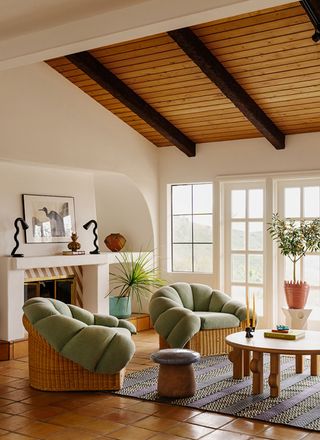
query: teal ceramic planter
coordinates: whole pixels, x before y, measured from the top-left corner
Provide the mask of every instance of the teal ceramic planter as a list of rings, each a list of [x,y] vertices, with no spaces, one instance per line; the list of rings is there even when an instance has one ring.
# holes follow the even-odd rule
[[[131,315],[131,298],[125,297],[110,296],[109,299],[109,314],[118,318],[129,318]]]

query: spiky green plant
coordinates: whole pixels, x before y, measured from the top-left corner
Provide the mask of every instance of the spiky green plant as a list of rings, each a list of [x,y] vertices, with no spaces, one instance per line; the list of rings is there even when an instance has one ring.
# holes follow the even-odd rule
[[[307,252],[319,252],[320,248],[320,220],[319,218],[312,220],[302,220],[298,222],[294,219],[281,219],[278,213],[274,213],[272,217],[272,221],[269,225],[268,230],[272,238],[278,245],[281,254],[288,257],[293,262],[293,282],[296,283],[296,265],[299,260],[305,256]]]
[[[160,278],[158,267],[154,267],[153,255],[153,251],[149,251],[147,252],[139,252],[135,258],[134,254],[125,252],[120,254],[120,257],[116,256],[117,263],[115,271],[110,273],[110,277],[111,285],[113,286],[108,295],[117,292],[117,296],[120,297],[135,298],[140,309],[142,308],[142,297],[149,297],[153,290],[164,285],[165,281]]]

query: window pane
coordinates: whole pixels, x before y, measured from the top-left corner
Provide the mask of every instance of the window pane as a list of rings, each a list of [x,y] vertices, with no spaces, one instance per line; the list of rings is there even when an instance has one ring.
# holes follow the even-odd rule
[[[312,187],[305,187],[304,190],[304,217],[319,217],[320,211],[320,205],[319,203],[320,201],[319,186],[316,186]]]
[[[263,279],[263,256],[261,255],[249,255],[248,258],[248,281],[251,283],[262,283]]]
[[[244,282],[246,281],[245,272],[245,255],[241,254],[232,254],[231,257],[231,261],[232,269],[231,267],[232,277],[232,282]]]
[[[251,286],[249,289],[250,306],[252,309],[253,299],[253,293],[255,296],[256,312],[258,316],[263,316],[263,289],[264,288]]]
[[[249,222],[249,237],[248,244],[249,250],[257,250],[255,251],[263,250],[263,222]]]
[[[212,242],[212,216],[210,215],[196,215],[193,217],[194,225],[194,242]]]
[[[245,223],[243,222],[232,222],[231,227],[231,250],[245,250]]]
[[[320,284],[320,257],[317,255],[308,255],[304,257],[303,262],[303,272],[304,276],[303,277],[304,281],[305,281],[312,286],[319,286]]]
[[[289,258],[287,257],[285,257],[285,280],[289,281],[292,280],[293,280],[293,264]],[[299,261],[296,265],[296,279],[299,280],[300,280],[300,263]]]
[[[300,188],[285,188],[285,217],[300,217]]]
[[[249,193],[249,218],[263,218],[263,190],[261,189],[253,189],[248,191]]]
[[[172,186],[172,208],[173,214],[191,214],[192,205],[191,200],[191,185],[178,185],[176,186]]]
[[[193,186],[193,211],[195,214],[199,214],[212,213],[212,184],[198,184]]]
[[[192,240],[192,217],[190,216],[177,216],[173,217],[173,242],[189,242],[189,244]]]
[[[320,289],[318,288],[310,288],[310,289],[307,302],[305,308],[309,309],[313,309],[312,310],[309,320],[314,320],[319,321],[320,311]]]
[[[192,245],[188,244],[174,244],[173,247],[173,271],[192,271]]]
[[[245,304],[246,302],[246,298],[245,294],[246,290],[245,286],[240,286],[232,285],[231,288],[231,295],[233,299],[240,301]]]
[[[212,273],[212,245],[208,244],[195,244],[194,247],[194,270],[195,272],[199,272]]]
[[[231,214],[232,218],[244,218],[246,215],[246,191],[244,190],[232,190],[231,193]]]

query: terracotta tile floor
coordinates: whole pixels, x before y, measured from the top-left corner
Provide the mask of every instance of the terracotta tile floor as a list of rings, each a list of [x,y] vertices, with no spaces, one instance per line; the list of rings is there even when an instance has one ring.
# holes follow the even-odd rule
[[[98,392],[60,393],[39,392],[29,387],[27,358],[19,360],[0,362],[0,440],[5,439],[15,440],[32,439],[91,440],[96,439],[143,440],[147,439],[158,440],[179,440],[183,439],[226,440],[269,439],[280,440],[311,440],[320,439],[320,434],[258,422],[189,409],[126,398]],[[136,355],[128,367],[128,372],[139,370],[152,365],[148,355],[157,349],[157,335],[152,331],[145,331],[134,337],[136,345]]]

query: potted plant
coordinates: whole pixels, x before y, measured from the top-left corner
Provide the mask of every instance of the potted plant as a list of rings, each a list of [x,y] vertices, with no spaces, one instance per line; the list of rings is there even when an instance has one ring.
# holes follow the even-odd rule
[[[110,296],[110,314],[119,318],[128,318],[131,314],[131,300],[133,297],[136,301],[140,310],[142,309],[142,301],[144,297],[148,298],[154,289],[162,286],[166,283],[158,276],[158,268],[154,266],[153,255],[153,251],[141,252],[137,254],[125,252],[120,254],[120,257],[116,256],[117,262],[114,272],[110,273],[110,281],[112,288],[108,294],[109,295],[116,293],[116,295]]]
[[[272,217],[272,221],[269,225],[268,230],[272,238],[278,245],[281,254],[288,257],[293,262],[293,279],[290,281],[284,281],[284,286],[288,307],[295,309],[303,309],[306,303],[309,291],[309,285],[305,282],[296,280],[296,268],[297,262],[303,258],[307,252],[318,252],[320,249],[320,219],[298,221],[293,219],[280,219],[279,214],[275,212]]]

